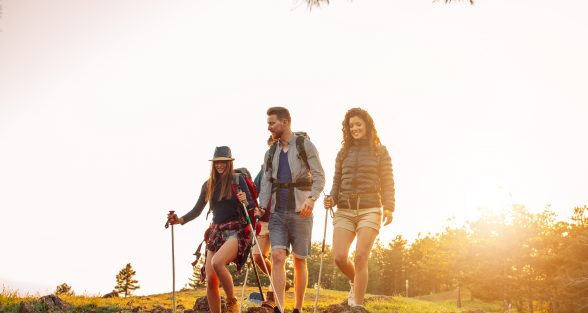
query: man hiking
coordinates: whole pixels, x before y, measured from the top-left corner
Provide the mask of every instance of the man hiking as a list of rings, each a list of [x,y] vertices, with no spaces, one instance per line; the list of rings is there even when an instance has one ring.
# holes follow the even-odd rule
[[[325,181],[324,173],[316,148],[308,138],[295,135],[291,129],[291,117],[289,111],[282,107],[272,107],[267,110],[267,116],[268,129],[276,141],[266,153],[264,160],[265,171],[261,183],[259,210],[263,212],[270,209],[269,227],[272,265],[272,281],[275,288],[274,292],[279,304],[283,306],[286,282],[285,261],[291,250],[294,258],[294,272],[295,306],[293,313],[300,313],[308,280],[308,276],[306,260],[310,255],[314,205],[324,187]],[[281,313],[280,308],[275,307],[274,312]]]
[[[265,273],[271,280],[271,274],[272,264],[268,257],[269,256],[270,248],[269,230],[268,228],[270,212],[267,210],[262,212],[256,207],[255,215],[259,222],[260,226],[260,232],[256,235],[258,244],[261,249],[253,249],[253,254],[255,262],[264,274]],[[274,295],[272,284],[270,284],[265,303],[263,302],[262,306],[274,308],[275,304]],[[262,164],[261,168],[254,180],[257,191],[261,190],[261,181],[265,171],[265,164]],[[267,140],[268,148],[276,141],[271,134]],[[285,290],[288,291],[291,287],[291,283],[287,280]]]

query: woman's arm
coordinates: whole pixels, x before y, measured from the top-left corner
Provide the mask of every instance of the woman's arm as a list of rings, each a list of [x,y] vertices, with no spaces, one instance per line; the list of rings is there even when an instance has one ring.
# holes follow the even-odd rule
[[[379,171],[380,181],[380,191],[384,210],[388,210],[392,213],[395,209],[395,192],[393,174],[392,166],[391,162],[391,158],[388,151],[385,146],[382,145],[380,149]]]
[[[248,188],[244,175],[239,175],[239,187],[241,191],[245,193],[247,201],[247,208],[249,209],[253,209],[254,207],[254,202]]]
[[[207,187],[206,189],[207,183],[205,181],[202,187],[198,200],[192,210],[188,212],[188,213],[181,217],[181,221],[180,221],[182,225],[194,219],[200,215],[207,203],[205,199],[206,193]]]

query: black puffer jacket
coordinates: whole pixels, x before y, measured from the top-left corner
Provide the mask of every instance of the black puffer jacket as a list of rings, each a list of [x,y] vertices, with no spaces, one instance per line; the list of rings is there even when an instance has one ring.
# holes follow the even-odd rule
[[[381,145],[377,147],[377,153],[372,153],[367,140],[353,140],[346,154],[343,150],[339,151],[336,161],[335,172],[331,194],[337,207],[341,209],[353,208],[358,204],[356,196],[359,195],[359,208],[367,208],[382,207],[388,210],[394,211],[395,207],[395,194],[391,158],[385,146]]]

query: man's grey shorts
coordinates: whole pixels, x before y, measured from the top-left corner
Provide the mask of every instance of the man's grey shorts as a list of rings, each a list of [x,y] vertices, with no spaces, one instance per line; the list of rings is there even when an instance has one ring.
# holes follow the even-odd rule
[[[313,221],[313,216],[303,217],[292,210],[282,211],[275,211],[271,213],[269,223],[269,228],[271,247],[272,250],[277,249],[283,249],[290,253],[290,246],[292,249],[292,253],[296,258],[303,259],[310,257],[311,245],[311,240]]]

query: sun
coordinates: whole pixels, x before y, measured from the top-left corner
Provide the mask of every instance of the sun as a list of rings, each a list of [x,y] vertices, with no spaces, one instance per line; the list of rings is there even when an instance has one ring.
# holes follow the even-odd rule
[[[512,206],[512,195],[511,188],[506,187],[507,185],[504,179],[492,176],[484,176],[473,179],[466,187],[466,208],[469,210],[473,210],[480,214],[481,213],[498,214],[506,213]]]

